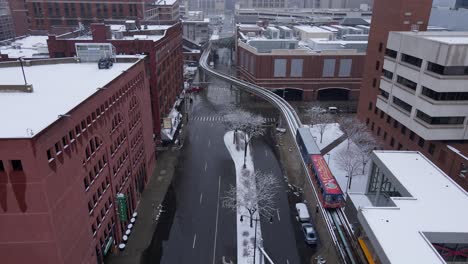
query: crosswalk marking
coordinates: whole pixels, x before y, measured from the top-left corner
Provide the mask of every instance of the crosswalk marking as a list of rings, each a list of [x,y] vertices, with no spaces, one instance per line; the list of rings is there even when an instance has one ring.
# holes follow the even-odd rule
[[[193,116],[189,119],[194,121],[209,122],[222,122],[224,121],[224,117],[220,116]],[[265,120],[266,123],[272,123],[276,122],[276,118],[272,117],[266,117]]]

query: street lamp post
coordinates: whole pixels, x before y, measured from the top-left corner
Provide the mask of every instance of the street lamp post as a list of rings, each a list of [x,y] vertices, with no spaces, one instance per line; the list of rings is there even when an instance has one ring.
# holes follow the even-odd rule
[[[248,217],[250,220],[250,225],[252,228],[252,221],[255,221],[255,225],[254,244],[254,249],[253,264],[257,263],[256,262],[256,248],[257,230],[257,222],[261,220],[260,217],[256,218],[248,216],[242,215],[241,214],[240,221],[243,222],[243,217]],[[270,223],[273,223],[273,217],[270,217]]]
[[[23,56],[22,56],[20,57],[19,58],[19,59],[21,67],[24,80],[26,86],[27,84],[26,78],[23,65]]]

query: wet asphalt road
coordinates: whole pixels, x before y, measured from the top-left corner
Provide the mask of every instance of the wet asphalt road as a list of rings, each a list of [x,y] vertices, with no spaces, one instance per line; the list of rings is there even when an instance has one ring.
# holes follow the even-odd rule
[[[227,130],[218,117],[220,111],[231,105],[237,105],[242,107],[242,103],[236,102],[239,97],[238,92],[230,89],[227,84],[211,79],[211,83],[205,91],[193,95],[193,102],[188,109],[190,121],[184,129],[188,129],[181,156],[172,185],[171,193],[164,203],[166,207],[161,219],[161,225],[157,227],[153,242],[155,251],[148,263],[179,264],[196,263],[205,264],[229,262],[237,263],[236,216],[233,211],[223,208],[220,199],[231,185],[235,185],[235,171],[234,164],[224,144],[224,135]],[[255,169],[272,173],[282,181],[282,187],[279,191],[276,199],[278,210],[273,223],[269,223],[268,218],[261,222],[264,248],[275,263],[291,264],[300,262],[296,245],[296,234],[288,203],[287,191],[280,165],[274,153],[275,146],[267,135],[266,137],[253,140],[253,153]],[[248,108],[266,117],[277,118],[278,114],[276,110],[266,109],[257,110],[250,104]]]

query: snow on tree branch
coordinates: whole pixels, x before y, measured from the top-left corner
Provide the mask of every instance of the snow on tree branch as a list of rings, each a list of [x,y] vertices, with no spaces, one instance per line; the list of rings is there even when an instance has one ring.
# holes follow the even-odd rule
[[[349,184],[348,183],[347,189],[351,189],[351,185],[352,177],[358,174],[358,172],[362,169],[361,154],[359,150],[356,145],[351,145],[351,147],[347,148],[343,148],[342,150],[338,152],[334,159],[339,167],[345,171],[346,171],[347,175],[350,179],[348,180]]]
[[[273,215],[276,210],[274,199],[279,189],[279,181],[275,178],[273,174],[256,171],[252,173],[248,170],[243,170],[242,175],[242,182],[238,184],[238,188],[232,185],[230,187],[226,192],[224,197],[222,197],[222,203],[223,207],[234,210],[234,211],[241,208],[245,208],[249,212],[251,217],[257,210],[263,217],[269,217]]]
[[[311,108],[307,113],[307,115],[310,119],[311,124],[317,128],[320,134],[320,143],[322,143],[323,135],[326,129],[330,124],[333,120],[331,116],[327,114],[325,109],[321,108]]]
[[[348,139],[348,149],[350,148],[350,144],[351,142],[355,142],[356,144],[361,141],[364,137],[368,135],[367,128],[364,124],[359,121],[358,119],[349,117],[342,117],[337,120],[343,133]]]

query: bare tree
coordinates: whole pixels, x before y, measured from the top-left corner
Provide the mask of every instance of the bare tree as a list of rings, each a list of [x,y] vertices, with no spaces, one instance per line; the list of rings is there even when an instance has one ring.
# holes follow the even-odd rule
[[[364,175],[366,166],[369,160],[369,157],[373,150],[377,149],[380,146],[378,142],[373,136],[372,134],[367,131],[365,131],[356,135],[355,134],[355,139],[354,143],[356,144],[361,158],[362,166],[362,175],[363,173]]]
[[[326,129],[330,124],[332,120],[329,114],[327,114],[325,110],[322,108],[313,108],[309,110],[307,115],[308,115],[311,121],[311,124],[315,126],[319,130],[320,136],[320,143],[322,143],[323,135]]]
[[[359,141],[362,137],[363,133],[367,132],[367,127],[361,122],[358,119],[349,117],[342,117],[338,119],[338,121],[341,130],[348,139],[348,143],[347,147],[349,150],[350,146],[350,143]]]
[[[352,146],[352,147],[344,149],[337,153],[335,160],[340,168],[346,171],[348,179],[347,188],[347,190],[351,188],[352,177],[358,174],[356,173],[361,169],[362,165],[360,152],[359,151],[355,145]]]
[[[224,113],[224,122],[230,129],[234,130],[233,144],[236,144],[236,137],[239,130],[243,132],[242,134],[244,139],[244,169],[246,166],[246,160],[247,150],[250,143],[253,138],[258,137],[264,135],[265,131],[264,124],[265,120],[262,116],[258,115],[242,110],[235,110]]]
[[[253,214],[256,212],[265,217],[272,217],[275,211],[276,211],[274,199],[279,189],[279,180],[270,173],[265,173],[258,171],[252,172],[246,169],[242,169],[242,178],[240,183],[238,183],[238,187],[231,185],[222,200],[223,207],[234,210],[245,208],[249,213],[250,221],[250,225],[252,228]]]

